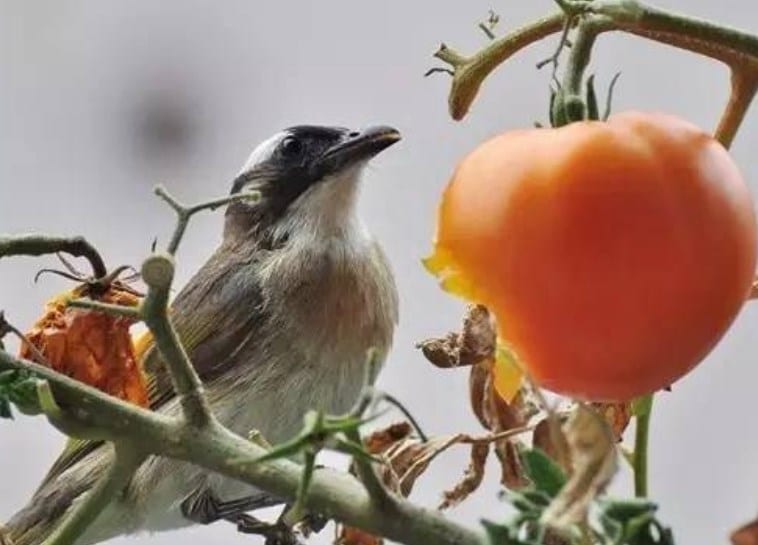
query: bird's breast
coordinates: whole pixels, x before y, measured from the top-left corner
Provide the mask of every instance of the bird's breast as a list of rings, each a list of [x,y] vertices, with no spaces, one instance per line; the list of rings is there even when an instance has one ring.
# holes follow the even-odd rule
[[[222,395],[220,417],[238,433],[246,433],[253,429],[259,430],[269,442],[281,442],[301,430],[304,413],[313,409],[336,415],[347,412],[358,398],[365,378],[367,357],[370,349],[375,349],[383,359],[390,347],[397,318],[397,296],[391,272],[381,250],[370,240],[349,243],[335,239],[332,244],[296,246],[272,254],[256,272],[264,297],[263,315],[267,316],[259,332],[239,353],[240,369],[248,369],[228,384],[229,391]]]

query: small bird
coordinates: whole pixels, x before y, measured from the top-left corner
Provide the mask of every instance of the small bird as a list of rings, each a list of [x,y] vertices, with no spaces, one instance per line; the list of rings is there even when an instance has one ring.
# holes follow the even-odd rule
[[[286,129],[257,146],[233,182],[231,193],[254,189],[262,195],[258,203],[240,201],[227,205],[222,240],[215,252],[174,299],[170,309],[174,325],[204,385],[212,409],[221,423],[243,436],[256,429],[272,445],[287,440],[300,431],[305,413],[313,409],[336,415],[348,412],[359,397],[365,378],[368,352],[373,349],[383,362],[389,350],[398,317],[398,299],[394,278],[384,252],[358,217],[356,203],[363,171],[371,158],[401,139],[398,130],[382,125],[355,132],[345,128],[302,125]],[[125,489],[75,543],[81,545],[98,543],[119,535],[170,530],[196,523],[207,524],[220,519],[236,521],[249,510],[283,503],[256,488],[183,462],[152,456],[141,466]],[[8,521],[5,532],[14,545],[39,545],[92,487],[112,459],[111,449],[99,441],[71,440],[28,503]],[[137,353],[148,373],[151,409],[178,416],[180,409],[168,375],[149,334],[137,342]]]

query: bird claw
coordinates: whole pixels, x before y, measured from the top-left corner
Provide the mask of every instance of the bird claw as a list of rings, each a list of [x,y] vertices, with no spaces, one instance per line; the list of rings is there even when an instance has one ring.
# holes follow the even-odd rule
[[[265,545],[303,545],[303,542],[299,540],[292,528],[280,521],[275,523],[267,523],[247,514],[241,514],[237,519],[237,529],[241,533],[264,536],[265,540]]]

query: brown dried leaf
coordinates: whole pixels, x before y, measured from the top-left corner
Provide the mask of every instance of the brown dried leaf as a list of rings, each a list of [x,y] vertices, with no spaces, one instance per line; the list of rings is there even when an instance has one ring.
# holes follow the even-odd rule
[[[615,437],[606,420],[594,410],[580,404],[564,426],[573,468],[573,472],[565,485],[543,513],[542,522],[557,529],[566,529],[579,522],[585,520],[590,503],[598,494],[604,490],[616,470],[616,456]]]
[[[398,423],[393,424],[384,429],[376,431],[364,439],[364,444],[368,452],[372,454],[381,454],[387,450],[396,443],[410,436],[413,430],[412,426],[407,422],[403,421]]]
[[[417,479],[426,471],[433,459],[453,445],[459,443],[463,435],[432,437],[426,443],[422,443],[417,440],[406,439],[394,445],[383,454],[388,462],[384,467],[382,476],[383,482],[404,496],[409,495]]]
[[[758,518],[736,530],[731,534],[730,539],[733,545],[758,545]]]
[[[337,536],[334,542],[335,545],[382,545],[384,542],[382,538],[353,527],[338,525],[337,532]]]
[[[623,434],[631,421],[632,415],[632,410],[631,403],[592,403],[593,407],[604,416],[613,431],[617,442],[621,442],[623,438]]]
[[[547,454],[550,458],[559,463],[567,474],[571,473],[571,468],[560,462],[563,457],[562,453],[569,451],[569,447],[566,441],[565,433],[555,434],[552,432],[549,419],[545,416],[536,426],[533,431],[532,438],[532,446],[540,449]],[[557,440],[563,444],[556,444]]]
[[[489,311],[483,305],[470,305],[464,317],[462,331],[458,333],[448,333],[445,337],[428,339],[417,344],[428,361],[438,367],[447,368],[475,365],[485,359],[490,359],[494,357],[496,345],[496,332]]]
[[[473,412],[484,429],[492,429],[492,423],[491,412],[488,408],[487,393],[492,387],[491,366],[485,363],[472,366],[469,375],[469,391],[471,407]]]
[[[490,449],[488,443],[473,443],[471,449],[471,455],[469,465],[465,471],[463,479],[450,490],[443,492],[443,500],[438,509],[443,510],[457,505],[463,501],[480,486],[484,476],[485,466]]]
[[[524,469],[518,454],[518,449],[515,442],[510,440],[496,442],[495,447],[495,452],[501,464],[501,484],[511,490],[517,490],[527,486],[529,482],[524,473]]]
[[[50,300],[46,305],[44,314],[27,334],[26,338],[46,359],[38,363],[47,364],[57,371],[119,398],[143,407],[149,406],[145,377],[136,357],[129,329],[134,321],[125,317],[116,317],[92,310],[68,307],[66,301],[86,295],[87,286],[83,285]],[[129,289],[120,287],[115,281],[104,294],[97,298],[100,302],[129,306],[139,305],[139,298]],[[19,354],[21,358],[36,359],[32,349],[27,343],[22,343]]]
[[[469,364],[473,365],[485,359],[491,359],[495,356],[497,336],[493,320],[487,308],[482,305],[470,305],[465,315],[460,340],[460,361],[465,365]]]

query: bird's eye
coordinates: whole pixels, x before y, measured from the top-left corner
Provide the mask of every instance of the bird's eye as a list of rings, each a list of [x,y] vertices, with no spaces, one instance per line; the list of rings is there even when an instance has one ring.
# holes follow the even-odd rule
[[[283,156],[289,158],[294,158],[300,156],[303,150],[303,143],[299,139],[290,136],[285,138],[282,142],[280,146],[280,150]]]

